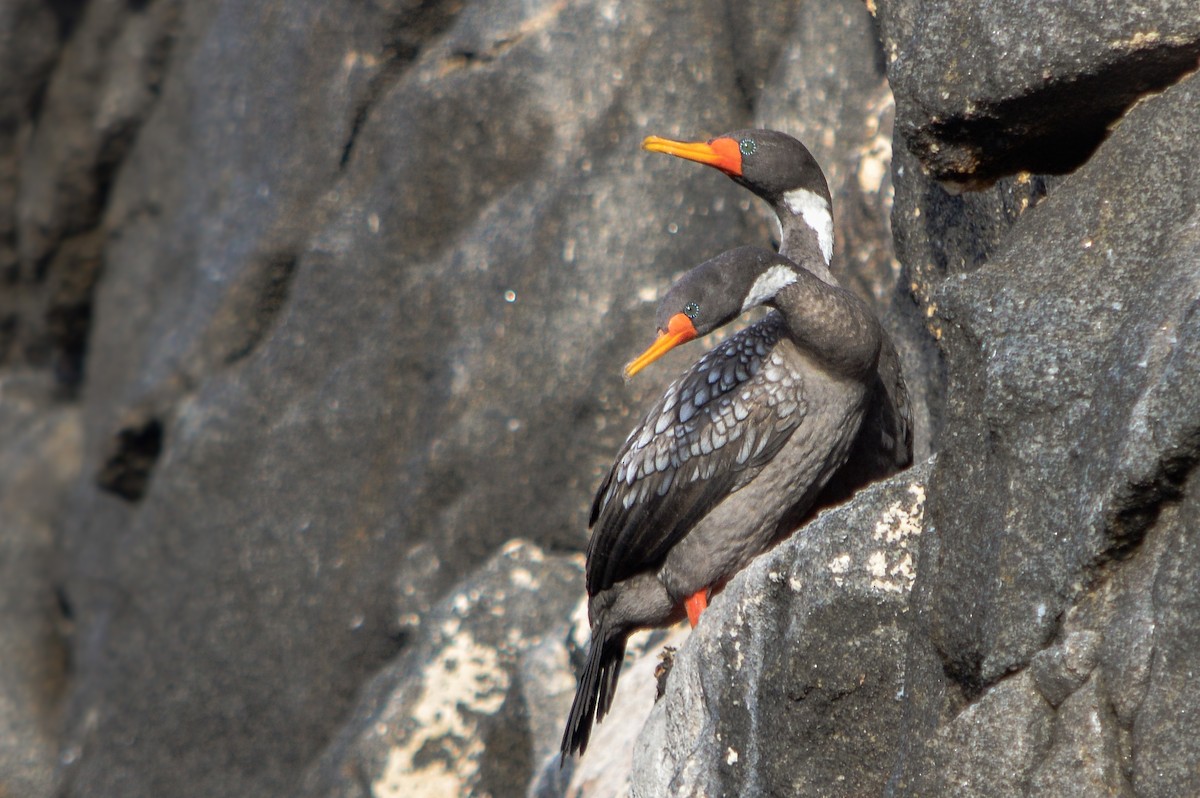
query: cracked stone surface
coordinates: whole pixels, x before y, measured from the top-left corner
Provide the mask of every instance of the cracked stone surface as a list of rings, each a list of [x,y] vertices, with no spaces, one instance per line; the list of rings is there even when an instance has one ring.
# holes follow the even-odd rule
[[[577,600],[577,584],[583,573],[579,556],[550,556],[527,541],[512,541],[428,614],[425,627],[409,651],[378,674],[364,690],[362,700],[323,757],[308,772],[301,795],[410,797],[505,793],[511,784],[526,780],[534,764],[557,752],[555,741],[561,714],[568,709],[574,685],[567,672],[566,619]]]
[[[897,96],[897,129],[909,147],[938,179],[978,185],[1015,172],[1066,172],[1078,167],[1105,136],[1106,128],[1142,95],[1169,85],[1196,68],[1200,52],[1200,17],[1186,0],[1152,0],[1130,4],[1115,0],[1079,5],[1001,0],[984,4],[967,4],[936,0],[874,0],[886,55],[888,78]]]
[[[664,698],[652,713],[635,748],[631,796],[786,794],[844,796],[879,794],[887,782],[892,755],[903,732],[908,601],[924,528],[925,484],[930,465],[923,464],[861,493],[852,504],[821,514],[803,530],[748,566],[712,604],[687,642],[677,653]]]
[[[1189,466],[1200,421],[1195,403],[1162,400],[1197,386],[1195,297],[1200,289],[1200,190],[1182,175],[1183,165],[1199,155],[1194,137],[1180,132],[1195,126],[1200,83],[1193,77],[1135,107],[1091,161],[1013,225],[1004,250],[976,271],[946,279],[939,292],[938,307],[948,325],[943,340],[951,362],[949,427],[954,430],[932,479],[930,513],[943,535],[939,571],[930,573],[930,603],[939,607],[934,635],[953,674],[987,683],[1022,665],[1053,638],[1058,621],[1098,563],[1136,545],[1163,502],[1173,499]],[[972,584],[1006,583],[1006,590],[981,593]],[[1058,247],[1045,247],[1057,230],[1071,230]],[[955,500],[961,494],[981,497],[971,504]]]

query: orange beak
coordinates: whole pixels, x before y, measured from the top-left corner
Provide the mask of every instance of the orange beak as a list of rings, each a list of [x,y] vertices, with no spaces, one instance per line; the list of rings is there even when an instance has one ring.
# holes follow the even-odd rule
[[[649,348],[633,361],[626,365],[624,371],[624,379],[629,379],[650,364],[675,347],[696,338],[698,334],[690,318],[682,313],[678,313],[670,318],[667,332],[660,332],[657,339]]]
[[[742,176],[742,160],[738,142],[731,138],[725,137],[716,138],[708,142],[684,142],[671,140],[655,136],[649,136],[642,143],[643,149],[653,152],[660,152],[715,167],[731,176]]]

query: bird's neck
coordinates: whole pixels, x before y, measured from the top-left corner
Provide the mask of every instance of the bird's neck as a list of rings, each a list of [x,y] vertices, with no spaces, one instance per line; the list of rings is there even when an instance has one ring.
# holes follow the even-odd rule
[[[767,303],[780,312],[797,347],[811,355],[833,372],[859,380],[876,367],[883,333],[875,316],[863,301],[853,293],[817,275],[813,266],[805,264],[806,268],[798,269],[796,282],[783,288]]]
[[[833,222],[830,203],[822,194],[804,189],[796,189],[786,193],[771,205],[779,222],[780,254],[798,263],[805,263],[812,272],[824,282],[834,285],[839,284],[830,271],[833,245]]]

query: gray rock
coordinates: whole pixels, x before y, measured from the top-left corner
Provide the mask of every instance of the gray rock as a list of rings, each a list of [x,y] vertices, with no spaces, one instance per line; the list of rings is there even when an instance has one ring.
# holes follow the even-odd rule
[[[158,92],[179,7],[177,2],[153,3],[138,9],[118,0],[99,0],[86,6],[46,88],[45,104],[22,163],[19,242],[22,262],[43,263],[66,239],[96,226],[104,209],[115,168],[123,161]]]
[[[429,613],[424,629],[407,652],[372,680],[345,726],[306,777],[302,796],[361,796],[524,795],[533,765],[557,750],[562,715],[568,710],[574,685],[566,667],[566,617],[577,602],[583,567],[580,557],[549,557],[529,542],[513,541]]]
[[[1029,674],[1022,673],[1002,682],[939,729],[934,746],[934,769],[927,774],[937,785],[933,794],[978,798],[1022,795],[1037,766],[1046,756],[1051,742],[1052,710],[1037,692]]]
[[[877,795],[887,784],[903,727],[908,599],[922,536],[927,463],[860,493],[852,504],[828,511],[735,577],[676,655],[663,700],[654,709],[634,755],[633,796],[716,795]]]
[[[30,135],[34,125],[32,111],[60,52],[61,36],[65,21],[59,18],[52,5],[36,0],[11,0],[0,5],[0,79],[6,89],[0,99],[0,363],[10,367],[44,364],[48,347],[44,332],[43,294],[46,284],[36,263],[23,263],[18,251],[19,245],[18,195],[23,181],[22,166],[27,160]]]
[[[23,85],[44,91],[36,124],[21,141],[19,188],[14,234],[16,250],[11,272],[20,275],[17,297],[21,300],[13,328],[15,355],[38,365],[50,365],[66,388],[74,390],[81,379],[94,289],[101,264],[104,233],[99,230],[116,171],[129,151],[159,90],[181,4],[172,1],[149,4],[136,8],[118,0],[98,0],[81,9],[78,21],[70,18],[71,9],[60,7],[59,29],[74,28],[45,86],[29,75]],[[19,14],[24,32],[18,52],[34,50],[30,43],[47,44],[55,40],[45,28],[53,23],[53,16],[45,10],[41,15]]]
[[[1164,509],[1154,533],[1163,537],[1166,554],[1160,561],[1152,594],[1153,617],[1152,644],[1143,700],[1136,713],[1129,747],[1133,754],[1131,780],[1135,794],[1160,798],[1200,792],[1200,775],[1194,765],[1200,758],[1200,703],[1195,690],[1196,669],[1200,648],[1195,622],[1200,608],[1200,592],[1197,588],[1200,568],[1200,550],[1195,532],[1197,513],[1200,509],[1200,489],[1194,479],[1189,481],[1180,503]]]
[[[1049,748],[1044,759],[1032,774],[1026,794],[1039,797],[1086,798],[1093,796],[1111,796],[1115,798],[1131,798],[1135,795],[1124,773],[1124,754],[1120,739],[1121,729],[1098,681],[1092,681],[1077,692],[1067,697],[1057,709]]]
[[[1055,709],[1087,680],[1099,660],[1099,648],[1102,638],[1098,633],[1086,630],[1069,634],[1062,644],[1038,652],[1032,659],[1030,668],[1037,690]]]
[[[896,147],[892,171],[896,194],[891,216],[896,254],[902,266],[900,281],[902,298],[897,304],[915,303],[917,317],[923,321],[925,336],[912,333],[902,339],[908,371],[918,376],[910,380],[916,391],[925,390],[917,404],[927,416],[931,450],[936,450],[946,422],[946,362],[943,350],[929,343],[942,339],[944,324],[936,293],[946,277],[975,270],[1000,251],[1010,229],[1022,215],[1044,198],[1054,179],[1032,174],[1000,179],[988,189],[972,192],[954,192],[928,176],[915,156],[903,146]]]
[[[1014,226],[1003,252],[978,270],[946,281],[938,294],[951,380],[947,439],[933,477],[930,506],[941,552],[937,569],[928,571],[934,640],[945,659],[947,673],[969,687],[986,684],[1021,666],[1053,637],[1062,613],[1096,564],[1135,544],[1158,506],[1176,492],[1181,449],[1200,424],[1194,402],[1163,403],[1152,434],[1142,433],[1144,405],[1161,394],[1195,389],[1198,371],[1181,366],[1191,358],[1191,299],[1200,287],[1193,239],[1200,189],[1181,174],[1199,153],[1194,137],[1180,133],[1196,125],[1197,81],[1192,78],[1135,108],[1090,162]]]
[[[1174,764],[1195,762],[1195,702],[1185,687],[1192,675],[1194,635],[1184,617],[1193,618],[1194,590],[1179,588],[1193,578],[1196,559],[1190,543],[1195,495],[1194,482],[1189,482],[1179,504],[1168,504],[1140,544],[1123,559],[1109,562],[1092,578],[1094,583],[1065,614],[1060,642],[1035,654],[1027,671],[1000,681],[962,710],[953,690],[941,690],[940,699],[957,717],[934,732],[922,755],[929,757],[898,775],[900,795],[959,794],[965,782],[980,795],[1092,796],[1181,795],[1194,791],[1188,766]],[[938,720],[920,721],[922,700],[910,704],[910,730],[940,727]],[[1012,704],[1012,683],[1022,683],[1020,711]],[[929,692],[926,678],[917,672],[911,690]],[[1030,685],[1047,704],[1043,711],[1024,688]],[[985,745],[968,739],[984,730],[992,736]],[[1022,717],[1036,719],[1035,726],[1023,725]],[[1004,767],[996,771],[997,750]],[[960,733],[946,731],[956,725]]]
[[[1037,687],[1067,708],[1074,678],[1053,678],[1055,652],[1037,654],[1058,637],[1078,632],[1103,635],[1092,680],[1124,729],[1141,728],[1149,695],[1158,608],[1147,597],[1147,587],[1161,582],[1161,536],[1176,536],[1172,508],[1197,457],[1197,405],[1183,397],[1196,391],[1194,312],[1200,270],[1196,236],[1200,194],[1184,173],[1197,154],[1193,135],[1200,84],[1192,77],[1135,107],[1088,163],[1015,221],[995,254],[975,270],[946,279],[934,295],[951,375],[947,431],[930,484],[929,523],[914,597],[926,633],[910,651],[911,701],[896,783],[902,795],[941,794],[958,786],[943,779],[943,765],[962,755],[960,738],[945,736],[940,718],[970,708],[977,722],[1002,728],[1003,704],[983,714],[977,708],[1033,661]],[[1079,745],[1101,757],[1089,773],[1115,795],[1128,788],[1117,775],[1132,770],[1165,796],[1181,774],[1168,770],[1158,782],[1136,743],[1110,729],[1095,738],[1067,737],[1055,751],[1038,749],[1015,714],[1008,739],[998,747],[1020,758],[1017,781],[1053,791],[1052,763]],[[1168,761],[1186,761],[1192,735],[1187,715],[1157,719],[1154,734]],[[1187,700],[1166,685],[1183,674],[1168,666],[1155,701]],[[986,790],[979,768],[971,764],[960,772]],[[1191,600],[1176,592],[1166,604],[1178,608]]]
[[[1136,795],[1169,796],[1193,793],[1197,786],[1188,763],[1196,761],[1196,703],[1187,686],[1193,677],[1196,551],[1193,541],[1196,482],[1189,481],[1177,503],[1167,504],[1140,544],[1120,560],[1108,563],[1099,573],[1096,585],[1066,615],[1063,644],[1036,655],[1030,669],[1045,696],[1043,665],[1075,647],[1086,669],[1095,657],[1095,668],[1077,691],[1065,698],[1056,715],[1052,749],[1030,783],[1041,795]],[[1073,681],[1065,674],[1050,683],[1061,684]]]
[[[1083,6],[1001,0],[980,5],[939,0],[875,0],[891,85],[897,96],[897,131],[937,179],[980,185],[1014,172],[1066,172],[1082,164],[1105,135],[1107,126],[1141,96],[1169,85],[1196,67],[1200,51],[1200,18],[1187,0],[1156,0],[1136,3],[1104,2]]]
[[[904,284],[918,304],[934,335],[940,339],[942,320],[935,299],[936,290],[947,277],[968,273],[982,266],[1001,251],[1012,228],[1023,215],[1044,199],[1059,179],[1038,175],[1024,175],[1001,179],[987,189],[969,192],[953,191],[930,177],[913,154],[901,147],[895,151],[893,167],[896,194],[892,220],[897,255],[904,268]]]
[[[0,795],[44,796],[52,794],[59,757],[58,727],[63,696],[69,680],[70,665],[64,638],[71,624],[58,600],[54,573],[55,531],[62,522],[65,499],[81,465],[82,433],[79,409],[54,402],[53,382],[48,375],[25,372],[0,375],[0,504],[0,636],[5,654],[0,658]]]

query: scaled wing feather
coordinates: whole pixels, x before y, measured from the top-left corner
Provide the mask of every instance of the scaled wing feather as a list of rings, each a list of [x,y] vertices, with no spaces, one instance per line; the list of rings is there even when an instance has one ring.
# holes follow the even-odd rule
[[[804,420],[804,409],[793,393],[782,402],[770,393],[781,386],[765,378],[771,352],[784,336],[783,321],[774,314],[714,348],[670,387],[629,437],[599,489],[592,506],[591,523],[594,529],[588,550],[587,589],[592,595],[661,562],[676,543],[720,502],[749,482],[778,452]]]

